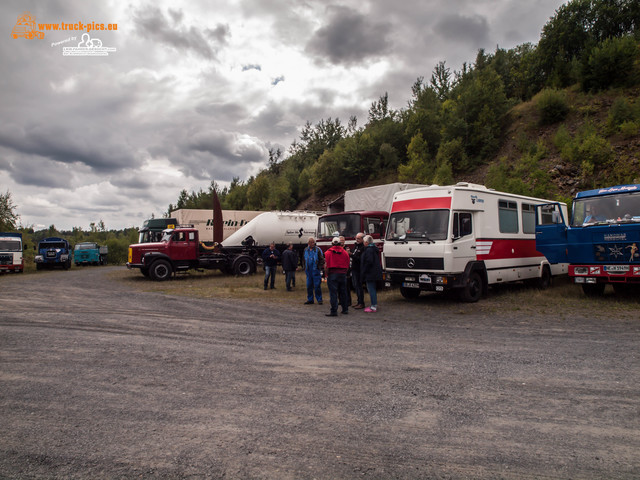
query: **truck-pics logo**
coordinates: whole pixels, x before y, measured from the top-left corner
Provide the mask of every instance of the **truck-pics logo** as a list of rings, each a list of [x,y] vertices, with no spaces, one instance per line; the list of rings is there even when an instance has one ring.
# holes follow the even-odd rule
[[[35,39],[33,38],[44,39],[44,32],[39,31],[36,26],[35,19],[29,12],[24,12],[19,16],[15,25],[12,30],[12,37],[15,39],[22,37],[29,39]]]

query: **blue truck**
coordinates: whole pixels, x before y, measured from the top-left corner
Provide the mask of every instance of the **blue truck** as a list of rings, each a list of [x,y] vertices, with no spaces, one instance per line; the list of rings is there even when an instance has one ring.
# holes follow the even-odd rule
[[[537,206],[536,249],[545,255],[551,263],[569,262],[568,273],[575,283],[580,285],[587,296],[598,296],[603,294],[607,284],[611,284],[616,293],[640,290],[640,184],[634,185],[621,185],[591,190],[578,193],[574,199],[571,220],[564,218],[558,203],[550,203]]]
[[[75,245],[74,252],[74,261],[76,266],[99,265],[103,265],[107,263],[108,246],[100,246],[93,242],[83,242]]]
[[[60,265],[65,270],[71,268],[72,257],[73,253],[70,245],[68,241],[64,239],[56,237],[49,237],[40,241],[37,247],[37,253],[35,256],[36,269],[40,270],[44,268],[53,268]]]

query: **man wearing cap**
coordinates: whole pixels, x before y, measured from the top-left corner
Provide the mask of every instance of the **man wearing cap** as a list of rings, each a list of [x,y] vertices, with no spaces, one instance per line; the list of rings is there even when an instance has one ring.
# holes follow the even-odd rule
[[[337,316],[338,302],[342,307],[341,313],[348,314],[348,305],[346,295],[346,276],[350,261],[349,255],[340,244],[339,237],[334,237],[332,241],[332,246],[327,251],[325,255],[326,260],[327,284],[330,295],[330,301],[331,309],[327,316]]]

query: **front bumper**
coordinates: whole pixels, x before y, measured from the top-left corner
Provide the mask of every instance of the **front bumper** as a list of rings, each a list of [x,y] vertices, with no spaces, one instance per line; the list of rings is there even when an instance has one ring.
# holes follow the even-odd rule
[[[436,291],[440,292],[463,287],[463,274],[447,274],[424,272],[385,272],[385,286],[389,287],[396,286],[424,291]]]

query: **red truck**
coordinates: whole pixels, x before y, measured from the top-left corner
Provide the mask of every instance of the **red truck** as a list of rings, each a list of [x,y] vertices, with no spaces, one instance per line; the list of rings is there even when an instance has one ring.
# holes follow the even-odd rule
[[[162,281],[170,279],[174,273],[186,271],[190,269],[217,269],[238,275],[246,275],[255,272],[256,266],[255,252],[250,249],[231,250],[223,251],[219,246],[211,247],[205,247],[200,243],[197,228],[189,227],[179,227],[172,230],[166,230],[161,242],[142,243],[129,246],[127,269],[138,268],[142,274],[156,281]]]

